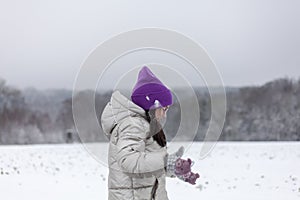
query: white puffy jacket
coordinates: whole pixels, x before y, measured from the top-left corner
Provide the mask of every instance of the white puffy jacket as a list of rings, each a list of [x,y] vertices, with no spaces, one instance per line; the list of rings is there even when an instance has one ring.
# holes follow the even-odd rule
[[[115,91],[112,95],[110,102],[106,106],[102,114],[101,119],[102,128],[110,140],[108,160],[109,167],[108,188],[109,192],[108,200],[148,200],[153,199],[164,200],[168,200],[165,184],[165,179],[164,160],[167,153],[166,148],[161,146],[149,135],[150,133],[149,123],[146,119],[145,111],[124,96],[119,91]]]

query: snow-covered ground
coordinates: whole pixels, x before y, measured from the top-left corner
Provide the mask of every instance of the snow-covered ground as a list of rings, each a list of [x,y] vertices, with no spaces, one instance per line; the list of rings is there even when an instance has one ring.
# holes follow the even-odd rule
[[[199,150],[201,143],[194,143],[184,156],[192,158],[196,162],[192,170],[199,172],[201,176],[196,185],[193,186],[176,179],[167,179],[167,188],[170,200],[194,199],[251,200],[263,200],[270,199],[274,200],[285,199],[291,200],[300,198],[300,143],[294,142],[257,142],[253,143],[237,142],[219,142],[213,150],[210,155],[201,160],[199,158]],[[4,200],[41,200],[92,200],[107,199],[107,178],[108,170],[104,165],[98,162],[79,143],[70,145],[41,145],[19,146],[0,146],[0,198]],[[107,144],[103,143],[92,144],[101,150],[104,158],[107,151]]]

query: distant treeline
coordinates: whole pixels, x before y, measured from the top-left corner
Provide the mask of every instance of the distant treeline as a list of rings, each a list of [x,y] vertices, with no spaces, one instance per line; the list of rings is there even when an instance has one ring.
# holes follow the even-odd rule
[[[88,116],[86,120],[85,132],[80,134],[82,138],[79,138],[75,128],[72,112],[72,91],[63,89],[42,90],[38,90],[31,88],[20,90],[6,84],[5,80],[0,79],[0,144],[25,144],[48,143],[66,143],[81,142],[81,139],[90,142],[96,142],[107,141],[106,137],[98,127],[93,127],[89,122]],[[226,88],[227,103],[227,110],[225,122],[220,140],[227,141],[300,141],[300,80],[295,80],[286,78],[282,78],[267,83],[261,86],[257,86],[236,88]],[[200,108],[200,125],[195,140],[202,141],[205,136],[211,115],[211,106],[209,93],[206,88],[194,88]],[[171,140],[177,132],[180,122],[180,104],[175,97],[174,104],[168,112],[168,118],[165,129],[168,140]],[[112,91],[96,92],[96,110],[99,123],[102,111],[107,102],[109,101]],[[80,91],[75,98],[76,101],[84,104],[87,97],[95,93],[90,90]],[[185,89],[178,89],[175,93],[185,92]],[[189,95],[182,101],[189,101]],[[182,140],[187,139],[183,136]]]

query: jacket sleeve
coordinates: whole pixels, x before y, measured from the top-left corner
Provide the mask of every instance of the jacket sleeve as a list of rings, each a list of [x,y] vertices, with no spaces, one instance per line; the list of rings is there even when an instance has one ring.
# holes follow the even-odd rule
[[[117,161],[122,170],[126,173],[135,174],[149,174],[164,170],[165,165],[165,161],[166,151],[161,150],[153,152],[145,152],[145,143],[146,139],[147,131],[143,124],[144,122],[139,119],[131,118],[125,122],[123,122],[119,127],[119,138],[117,144],[117,156],[116,154]]]

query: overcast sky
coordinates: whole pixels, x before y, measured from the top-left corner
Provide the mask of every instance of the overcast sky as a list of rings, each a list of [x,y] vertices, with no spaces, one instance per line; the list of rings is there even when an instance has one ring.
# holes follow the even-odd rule
[[[192,38],[204,47],[217,66],[221,74],[225,85],[230,86],[259,85],[279,77],[285,77],[300,78],[300,0],[251,0],[245,1],[239,0],[227,1],[223,0],[195,1],[152,1],[130,0],[110,1],[42,0],[15,0],[1,1],[0,7],[0,77],[5,79],[8,84],[21,88],[33,86],[40,89],[49,88],[71,88],[81,64],[91,51],[99,44],[117,34],[134,29],[146,27],[157,27],[175,30]]]

